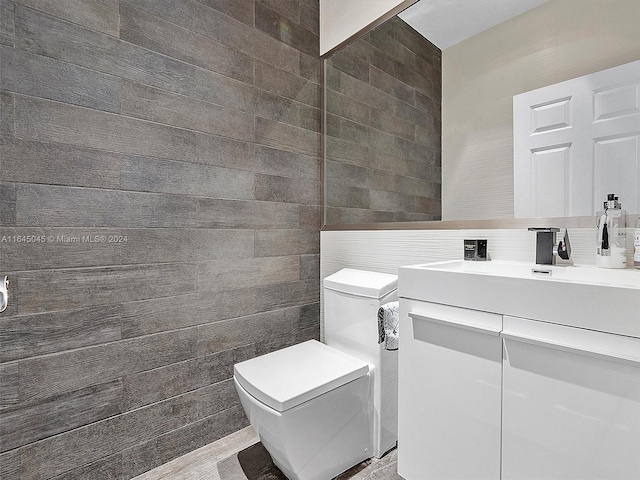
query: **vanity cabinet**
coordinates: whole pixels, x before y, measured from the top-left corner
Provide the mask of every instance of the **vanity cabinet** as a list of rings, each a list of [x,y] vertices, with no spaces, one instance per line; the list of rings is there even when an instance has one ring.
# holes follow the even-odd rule
[[[503,383],[502,478],[506,480],[525,479],[573,479],[577,480],[640,479],[640,340],[633,338],[505,316],[502,336],[504,343]]]
[[[640,274],[632,271],[564,270],[560,267],[549,267],[550,276],[542,278],[531,275],[531,266],[493,262],[445,262],[400,268],[399,274],[400,320],[399,385],[398,473],[407,480],[453,479],[502,480],[640,480]]]
[[[434,480],[472,478],[488,480],[500,478],[501,398],[502,345],[499,335],[502,325],[501,315],[407,299],[400,299],[401,346],[399,350],[399,424],[398,473],[406,479]]]

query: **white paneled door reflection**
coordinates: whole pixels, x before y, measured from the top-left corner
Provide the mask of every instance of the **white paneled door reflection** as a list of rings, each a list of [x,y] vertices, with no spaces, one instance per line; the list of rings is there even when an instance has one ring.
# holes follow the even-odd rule
[[[514,96],[513,104],[514,118],[514,207],[515,217],[589,216],[601,209],[607,193],[614,193],[619,197],[624,209],[632,213],[640,212],[640,60]]]

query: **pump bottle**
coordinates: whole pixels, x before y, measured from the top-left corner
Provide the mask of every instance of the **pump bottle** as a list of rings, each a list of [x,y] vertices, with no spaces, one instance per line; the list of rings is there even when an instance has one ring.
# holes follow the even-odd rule
[[[608,199],[604,203],[604,210],[597,212],[596,216],[597,236],[596,261],[596,266],[606,268],[626,268],[627,264],[626,253],[626,211],[622,209],[617,197],[613,194],[608,194]]]

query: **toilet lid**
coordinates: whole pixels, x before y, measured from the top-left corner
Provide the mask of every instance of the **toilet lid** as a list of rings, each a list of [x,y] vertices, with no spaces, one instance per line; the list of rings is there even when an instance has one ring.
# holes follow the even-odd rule
[[[261,402],[278,411],[282,412],[360,377],[370,371],[367,363],[314,340],[302,343],[239,363],[234,366],[234,377],[246,391]]]
[[[397,289],[398,279],[398,275],[389,274],[345,268],[325,278],[323,282],[324,288],[348,294],[359,296],[379,299]]]

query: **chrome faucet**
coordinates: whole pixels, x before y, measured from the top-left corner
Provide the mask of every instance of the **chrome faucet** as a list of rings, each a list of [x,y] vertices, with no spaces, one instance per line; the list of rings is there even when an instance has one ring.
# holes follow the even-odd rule
[[[527,230],[536,232],[536,264],[545,265],[556,265],[556,255],[565,260],[569,260],[571,253],[571,248],[567,229],[565,229],[564,236],[556,245],[556,233],[560,232],[560,228],[550,227],[545,227],[541,228],[535,227],[531,227]]]

